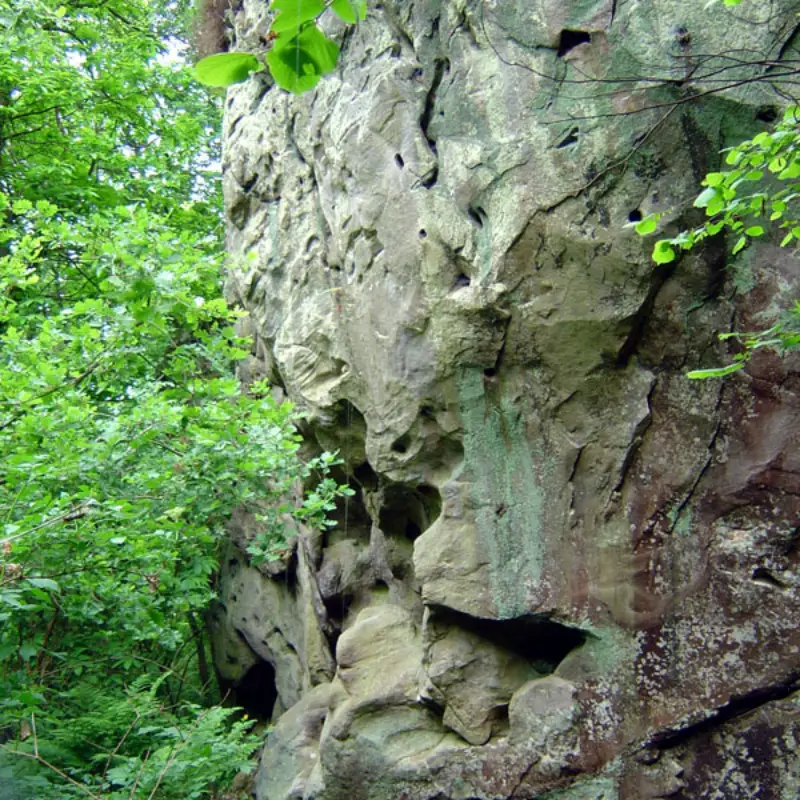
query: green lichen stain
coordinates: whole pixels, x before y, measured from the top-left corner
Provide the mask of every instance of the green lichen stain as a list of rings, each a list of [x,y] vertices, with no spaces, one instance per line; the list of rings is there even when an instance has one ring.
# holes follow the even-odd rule
[[[540,582],[542,570],[544,498],[541,477],[544,458],[534,459],[535,454],[525,436],[518,412],[510,401],[492,402],[485,393],[482,371],[478,368],[468,368],[462,372],[459,382],[459,393],[464,432],[465,464],[472,478],[472,500],[476,509],[476,521],[479,541],[488,559],[493,601],[499,618],[512,618],[527,612],[527,588]]]

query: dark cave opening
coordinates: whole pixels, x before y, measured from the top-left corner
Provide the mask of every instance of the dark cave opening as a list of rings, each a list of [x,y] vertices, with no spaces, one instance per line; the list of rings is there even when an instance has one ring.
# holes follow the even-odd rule
[[[277,698],[277,689],[275,681],[275,670],[268,661],[258,660],[231,689],[231,698],[234,704],[242,707],[247,714],[251,717],[265,721],[271,718],[275,702]]]
[[[401,536],[413,541],[428,529],[441,513],[441,496],[436,488],[427,484],[421,484],[416,487],[400,485],[391,485],[384,490],[383,501],[379,514],[379,526],[386,536]]]
[[[766,105],[758,108],[755,116],[756,120],[770,124],[775,122],[778,119],[779,111],[777,107],[772,105]]]
[[[569,653],[583,645],[591,635],[580,629],[555,621],[544,615],[532,614],[506,620],[496,620],[480,618],[442,607],[434,607],[435,623],[455,626],[469,631],[526,660],[541,674],[551,674]]]
[[[581,44],[591,42],[591,35],[586,31],[563,29],[560,36],[557,53],[557,57],[563,57],[573,49]]]

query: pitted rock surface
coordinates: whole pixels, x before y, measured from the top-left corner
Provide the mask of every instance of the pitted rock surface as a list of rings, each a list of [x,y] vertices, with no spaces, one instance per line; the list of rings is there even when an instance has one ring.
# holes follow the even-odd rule
[[[227,295],[249,312],[241,328],[255,340],[243,377],[265,375],[305,413],[309,446],[339,450],[355,495],[337,510],[338,527],[323,536],[300,530],[291,556],[271,572],[249,565],[242,550],[252,530],[239,519],[214,616],[218,670],[232,684],[259,659],[274,668],[278,699],[256,786],[259,800],[499,800],[503,798],[796,798],[797,683],[800,672],[800,442],[798,362],[764,354],[727,381],[690,382],[684,373],[731,357],[717,331],[764,327],[800,293],[793,255],[766,242],[731,260],[722,240],[658,268],[628,222],[659,210],[667,233],[698,220],[690,206],[704,173],[719,166],[719,151],[766,127],[757,117],[784,101],[729,54],[796,59],[794,2],[746,3],[732,11],[676,0],[382,0],[355,30],[329,19],[326,31],[341,42],[340,67],[307,96],[289,97],[262,72],[228,91],[224,171],[231,264]],[[264,0],[244,0],[234,15],[234,48],[256,49],[270,13]],[[733,87],[709,93],[691,77],[721,68]]]

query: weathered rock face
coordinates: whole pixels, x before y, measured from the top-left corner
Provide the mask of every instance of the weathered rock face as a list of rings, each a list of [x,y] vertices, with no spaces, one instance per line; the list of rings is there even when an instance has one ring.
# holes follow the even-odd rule
[[[275,670],[276,723],[262,757],[257,796],[263,800],[417,800],[527,798],[796,798],[798,705],[791,697],[800,673],[798,512],[800,508],[800,380],[795,363],[765,356],[727,382],[688,382],[684,371],[724,360],[715,331],[761,326],[800,291],[791,255],[767,245],[747,251],[725,271],[727,246],[717,241],[666,268],[652,265],[647,243],[624,224],[657,209],[675,229],[693,221],[686,209],[720,150],[767,124],[779,102],[764,84],[738,84],[754,73],[728,55],[742,52],[773,59],[791,52],[795,21],[789,0],[742,6],[724,18],[693,0],[481,0],[383,1],[356,30],[329,29],[342,43],[341,68],[310,95],[289,98],[259,74],[229,92],[224,166],[232,269],[228,294],[250,312],[243,328],[255,338],[247,375],[265,374],[308,414],[308,435],[322,447],[340,450],[356,496],[343,505],[332,533],[299,535],[293,558],[270,573],[250,567],[240,549],[251,528],[240,519],[215,616],[219,670],[234,687],[260,662]],[[235,16],[237,47],[256,47],[269,13],[263,0],[245,0]],[[738,85],[690,83],[701,73]]]

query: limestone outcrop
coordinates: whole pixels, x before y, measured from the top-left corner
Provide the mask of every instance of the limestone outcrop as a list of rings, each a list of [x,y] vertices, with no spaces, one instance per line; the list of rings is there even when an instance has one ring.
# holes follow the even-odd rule
[[[716,332],[763,326],[799,294],[793,255],[766,242],[731,259],[723,239],[659,268],[628,223],[662,210],[667,231],[692,223],[699,180],[719,163],[719,151],[770,124],[784,100],[743,61],[792,57],[796,34],[793,2],[746,3],[727,13],[690,0],[414,0],[382,0],[356,29],[328,22],[342,49],[339,69],[308,95],[289,97],[260,73],[228,91],[224,167],[231,270],[227,294],[249,312],[241,327],[255,342],[242,376],[266,376],[305,413],[309,446],[339,450],[355,496],[340,505],[335,530],[298,533],[291,556],[269,569],[253,567],[243,551],[254,521],[237,518],[213,619],[218,670],[235,690],[260,663],[276,705],[256,784],[259,800],[500,800],[504,798],[795,798],[798,794],[800,562],[800,364],[765,353],[727,381],[690,382],[686,370],[722,363],[730,354]],[[269,13],[264,0],[244,0],[234,15],[236,48],[256,48]]]

